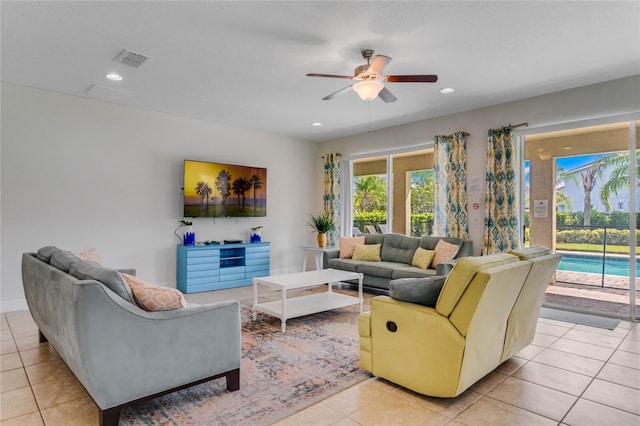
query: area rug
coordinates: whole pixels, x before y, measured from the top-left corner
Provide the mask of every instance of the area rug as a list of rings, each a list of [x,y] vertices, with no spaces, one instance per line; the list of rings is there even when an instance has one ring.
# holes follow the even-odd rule
[[[542,307],[540,313],[539,317],[589,326],[613,330],[614,330],[622,320],[613,318],[589,314],[581,313],[546,307]]]
[[[260,313],[256,322],[251,320],[251,300],[241,300],[242,338],[241,382],[239,391],[227,392],[225,379],[218,379],[127,408],[121,414],[120,425],[270,425],[372,376],[359,368],[358,355],[359,351],[357,327],[358,305],[288,320],[285,335],[280,330],[280,320]]]

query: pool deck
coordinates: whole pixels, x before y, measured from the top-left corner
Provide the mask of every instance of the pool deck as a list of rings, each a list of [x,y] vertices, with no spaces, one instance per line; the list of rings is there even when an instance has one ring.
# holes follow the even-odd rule
[[[561,305],[570,308],[611,315],[629,317],[629,277],[604,275],[604,287],[602,275],[598,274],[557,270],[556,275],[556,282],[547,286],[544,303],[554,305]],[[640,309],[640,279],[636,279],[636,293],[637,319]]]

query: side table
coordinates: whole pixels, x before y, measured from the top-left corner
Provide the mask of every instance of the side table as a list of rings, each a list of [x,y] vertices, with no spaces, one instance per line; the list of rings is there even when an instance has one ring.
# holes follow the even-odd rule
[[[316,270],[320,270],[323,269],[323,253],[326,251],[338,249],[340,248],[336,246],[321,247],[313,246],[299,246],[299,248],[303,250],[304,254],[302,266],[302,272],[306,272],[307,256],[308,252],[313,252],[315,259]]]

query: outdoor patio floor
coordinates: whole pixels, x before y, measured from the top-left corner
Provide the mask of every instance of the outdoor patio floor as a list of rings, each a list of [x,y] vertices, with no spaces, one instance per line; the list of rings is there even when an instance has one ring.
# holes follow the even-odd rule
[[[557,270],[556,275],[556,283],[548,286],[545,294],[544,303],[548,305],[557,305],[571,309],[620,317],[629,318],[629,277],[604,275],[604,287],[601,274],[565,271]],[[640,279],[636,279],[636,306],[640,307]],[[637,308],[636,319],[640,318],[640,308]]]

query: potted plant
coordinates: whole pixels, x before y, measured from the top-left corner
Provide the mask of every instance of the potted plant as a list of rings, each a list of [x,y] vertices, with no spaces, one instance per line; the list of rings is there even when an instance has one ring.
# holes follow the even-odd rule
[[[191,246],[195,245],[195,233],[193,229],[193,222],[185,220],[179,220],[179,226],[174,232],[183,245],[187,246]],[[182,237],[178,235],[177,231],[182,228],[186,228],[183,231]]]
[[[329,232],[334,231],[336,228],[333,215],[326,212],[322,214],[317,216],[310,215],[310,219],[307,223],[312,229],[318,233],[317,238],[319,247],[326,247],[327,242],[327,238],[326,233]]]

